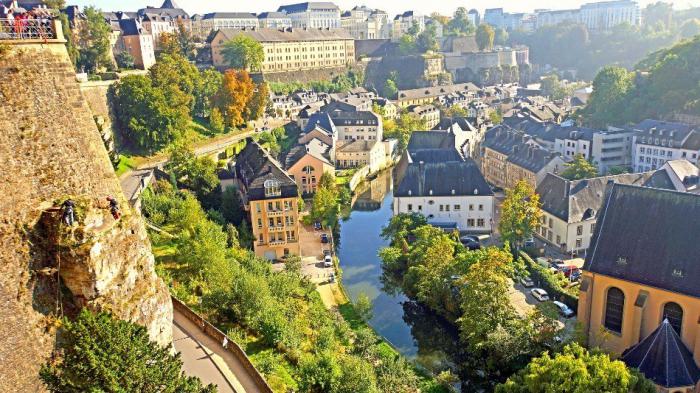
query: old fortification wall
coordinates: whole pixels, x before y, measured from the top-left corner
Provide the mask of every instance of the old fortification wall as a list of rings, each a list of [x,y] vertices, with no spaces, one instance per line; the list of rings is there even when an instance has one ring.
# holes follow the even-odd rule
[[[137,214],[129,212],[88,105],[78,86],[64,46],[56,43],[12,46],[0,52],[0,160],[3,164],[0,174],[0,336],[0,392],[32,392],[44,390],[38,378],[38,370],[54,349],[57,317],[74,312],[83,306],[111,311],[117,316],[146,326],[152,338],[165,345],[171,341],[172,304],[166,287],[155,274],[153,259],[143,223]],[[69,197],[78,200],[79,225],[71,229],[59,224],[60,212],[51,209],[55,204]],[[105,208],[106,195],[116,196],[125,212],[121,220],[115,221]]]

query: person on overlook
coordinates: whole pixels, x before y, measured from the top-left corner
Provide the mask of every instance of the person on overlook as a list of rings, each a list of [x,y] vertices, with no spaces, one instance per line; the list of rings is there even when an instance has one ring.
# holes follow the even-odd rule
[[[63,209],[62,219],[66,226],[72,227],[74,223],[74,214],[75,202],[69,198],[68,200],[64,201],[62,205]]]
[[[118,203],[114,197],[108,195],[107,199],[109,202],[110,211],[115,220],[119,220],[120,216],[120,211]]]

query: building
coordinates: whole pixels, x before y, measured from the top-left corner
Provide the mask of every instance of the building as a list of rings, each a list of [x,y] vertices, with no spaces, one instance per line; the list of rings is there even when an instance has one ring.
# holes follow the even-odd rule
[[[388,14],[383,11],[371,9],[365,6],[357,6],[341,15],[341,26],[354,38],[358,40],[390,38],[385,36],[386,26],[388,22]]]
[[[700,266],[697,262],[700,248],[697,236],[700,231],[700,220],[688,218],[700,216],[700,195],[618,184],[613,184],[607,191],[591,246],[583,267],[578,306],[578,319],[588,337],[588,344],[622,356],[622,360],[636,366],[664,392],[698,392],[700,376],[697,369],[700,364],[700,326],[697,322],[700,318]],[[658,337],[658,329],[666,320],[681,340],[671,336]],[[675,386],[678,379],[659,380],[657,376],[665,371],[681,377],[681,386]],[[646,338],[655,336],[679,345],[671,349],[664,342],[651,345]],[[639,359],[639,348],[646,348],[648,359]],[[649,363],[656,365],[652,371],[647,367]],[[662,330],[669,334],[668,326],[662,326]],[[663,352],[649,349],[666,348]],[[684,355],[679,359],[677,351]]]
[[[419,33],[425,30],[425,24],[426,20],[425,16],[419,14],[414,11],[407,11],[402,14],[396,15],[393,21],[391,39],[397,41],[411,29],[415,24],[417,27],[417,32]]]
[[[281,164],[274,159],[256,142],[249,138],[246,142],[246,146],[237,156],[234,168],[235,180],[250,218],[252,231],[254,236],[254,251],[256,255],[271,260],[276,260],[288,255],[301,255],[298,209],[299,190],[296,183],[282,168]]]
[[[328,29],[341,29],[340,7],[331,2],[306,2],[296,4],[279,6],[278,11],[287,15],[292,20],[292,27],[299,28],[304,28],[315,29],[319,28]]]
[[[646,186],[654,172],[645,173],[625,174],[570,181],[554,174],[550,173],[541,181],[536,190],[540,197],[542,216],[542,222],[535,234],[544,241],[566,253],[584,254],[589,247],[596,223],[599,218],[605,195],[606,187],[611,183]]]
[[[440,111],[434,105],[430,104],[426,104],[424,105],[415,105],[407,107],[407,113],[416,115],[421,119],[425,121],[427,129],[432,129],[440,123]]]
[[[258,15],[259,27],[264,28],[283,29],[292,28],[292,21],[290,17],[285,14],[281,12],[264,12]]]
[[[495,8],[491,9],[486,9],[484,15],[484,23],[490,24],[495,28],[501,28],[510,31],[522,30],[525,31],[531,31],[535,29],[537,17],[535,14],[517,13],[512,13],[504,12],[503,8]]]
[[[198,22],[199,24],[198,30],[201,38],[207,38],[211,32],[223,29],[251,29],[259,27],[259,21],[257,16],[253,14],[244,12],[217,12],[213,13],[204,14]]]
[[[536,10],[536,24],[537,28],[558,25],[564,23],[578,23],[581,14],[579,9],[565,9],[563,10]]]
[[[285,156],[283,161],[285,169],[290,176],[296,183],[298,188],[304,195],[313,194],[316,190],[321,177],[325,173],[333,174],[335,169],[331,161],[331,155],[332,145],[327,144],[316,137],[304,144],[295,146]]]
[[[381,140],[364,140],[356,139],[354,140],[338,140],[336,144],[335,153],[336,159],[335,164],[336,168],[341,169],[356,168],[368,166],[370,173],[377,172],[387,165],[386,159],[387,155],[385,150],[386,146]]]
[[[383,125],[382,118],[370,111],[335,111],[333,112],[328,112],[337,132],[337,139],[341,141],[354,140],[382,141],[383,137]]]
[[[242,30],[228,29],[220,30],[211,40],[213,66],[221,68],[228,67],[222,55],[222,50],[225,43],[238,35],[245,35],[261,43],[264,49],[265,55],[261,69],[262,74],[335,68],[342,68],[355,63],[354,41],[344,30],[310,29],[302,29],[294,28],[281,30],[266,28],[252,30]]]
[[[376,105],[381,109],[382,113],[382,117],[385,119],[395,119],[398,115],[398,110],[396,105],[389,100],[385,98],[376,98],[372,100],[373,106]]]
[[[521,180],[527,181],[534,190],[548,173],[557,173],[564,169],[565,162],[558,153],[554,153],[542,148],[534,142],[532,138],[521,132],[513,130],[504,126],[498,126],[488,131],[482,143],[481,164],[483,174],[489,183],[500,188],[512,188]]]
[[[580,17],[579,22],[587,26],[588,30],[609,30],[615,26],[626,23],[633,26],[637,26],[641,25],[641,11],[636,1],[628,0],[615,0],[613,1],[607,1],[583,4],[580,8]]]
[[[152,35],[146,31],[138,19],[123,19],[118,21],[119,28],[121,32],[114,49],[115,52],[126,52],[134,58],[134,66],[146,70],[156,63],[155,52],[154,54],[155,45]]]
[[[454,94],[462,94],[475,97],[479,90],[477,86],[471,83],[466,83],[462,84],[458,84],[439,86],[426,87],[413,89],[399,90],[396,102],[399,107],[405,108],[412,105],[418,105],[433,104],[436,100],[439,101],[443,100],[448,96]]]
[[[684,159],[698,166],[700,154],[700,131],[689,125],[680,123],[674,123],[647,119],[634,126],[633,155],[632,161],[635,171],[647,171],[657,169],[664,165],[666,161]]]
[[[455,118],[443,118],[440,122],[433,130],[443,130],[454,136],[455,141],[454,145],[463,157],[477,159],[480,155],[480,146],[486,132],[486,127],[483,125],[479,127],[474,126],[470,119],[461,117]]]
[[[673,160],[667,162],[658,170],[654,174],[652,180],[656,185],[653,187],[675,190],[681,192],[700,194],[700,169],[696,166],[686,160]]]
[[[417,148],[422,144],[415,141],[412,148],[407,149],[402,160],[406,159],[406,166],[401,169],[399,186],[395,189],[393,207],[395,215],[403,213],[419,213],[425,216],[429,223],[442,227],[455,227],[459,230],[477,233],[491,233],[493,223],[494,201],[493,193],[481,174],[476,164],[470,159],[466,160],[453,148]]]
[[[186,30],[191,31],[192,27],[189,15],[172,0],[165,0],[163,4],[159,7],[148,7],[138,10],[136,15],[141,21],[143,28],[153,36],[153,41],[156,48],[159,48],[161,35],[165,33],[172,33],[177,32],[178,24],[182,24]]]

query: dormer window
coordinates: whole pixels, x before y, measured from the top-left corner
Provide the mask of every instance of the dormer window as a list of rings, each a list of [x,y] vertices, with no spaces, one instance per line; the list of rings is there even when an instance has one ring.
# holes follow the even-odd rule
[[[270,197],[281,196],[281,187],[279,181],[270,179],[272,180],[266,180],[264,183],[265,195],[266,197]]]

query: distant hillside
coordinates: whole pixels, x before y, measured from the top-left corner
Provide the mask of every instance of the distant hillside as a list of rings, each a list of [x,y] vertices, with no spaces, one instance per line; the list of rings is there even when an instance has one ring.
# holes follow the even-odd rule
[[[645,118],[669,118],[676,114],[686,114],[700,116],[700,34],[691,39],[684,41],[668,49],[661,50],[651,54],[645,59],[638,63],[634,71],[630,72],[621,67],[607,67],[599,72],[593,83],[594,91],[586,107],[582,113],[584,122],[593,126],[618,125],[639,121]]]

